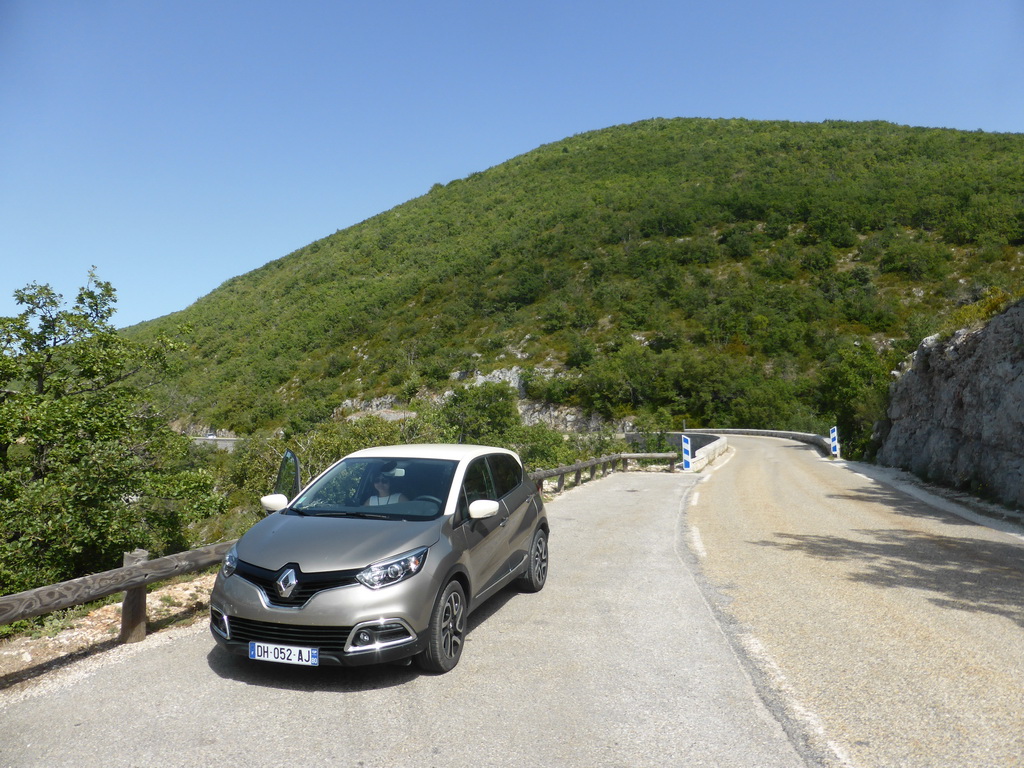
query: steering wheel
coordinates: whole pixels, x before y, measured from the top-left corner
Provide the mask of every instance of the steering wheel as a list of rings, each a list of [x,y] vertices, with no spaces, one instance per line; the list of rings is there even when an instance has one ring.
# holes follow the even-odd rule
[[[440,510],[442,503],[440,499],[434,496],[428,495],[421,495],[414,498],[414,501],[425,501],[435,503]]]

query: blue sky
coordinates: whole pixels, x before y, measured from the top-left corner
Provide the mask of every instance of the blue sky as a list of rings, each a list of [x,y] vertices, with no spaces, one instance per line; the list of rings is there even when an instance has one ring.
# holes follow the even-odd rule
[[[802,121],[879,119],[906,125],[1024,133],[1024,2],[1020,0],[719,0],[715,2],[487,2],[191,0],[0,0],[0,316],[18,312],[11,293],[31,282],[48,283],[71,299],[92,266],[118,290],[117,325],[128,325],[185,308],[222,282],[451,181],[573,134],[654,117],[732,117]]]

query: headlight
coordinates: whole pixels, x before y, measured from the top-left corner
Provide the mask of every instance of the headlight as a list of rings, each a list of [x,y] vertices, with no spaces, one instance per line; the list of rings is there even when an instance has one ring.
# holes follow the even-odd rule
[[[231,549],[227,552],[222,561],[222,572],[225,577],[229,577],[235,572],[238,562],[238,558],[236,545],[233,545]]]
[[[372,589],[377,589],[395,584],[415,574],[421,570],[425,561],[428,549],[425,547],[385,560],[372,564],[359,573],[356,577],[360,583]]]

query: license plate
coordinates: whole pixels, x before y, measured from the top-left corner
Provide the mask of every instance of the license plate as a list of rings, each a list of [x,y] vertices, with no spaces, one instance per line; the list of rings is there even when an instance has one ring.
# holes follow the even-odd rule
[[[249,646],[249,658],[256,660],[310,666],[319,666],[318,648],[310,648],[281,645],[250,641]]]

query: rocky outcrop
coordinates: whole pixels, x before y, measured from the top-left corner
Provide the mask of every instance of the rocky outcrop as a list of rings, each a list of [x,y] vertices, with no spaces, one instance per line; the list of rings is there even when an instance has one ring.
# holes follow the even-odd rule
[[[523,424],[527,426],[542,424],[565,433],[598,431],[609,428],[621,432],[631,428],[631,423],[627,420],[611,423],[594,414],[587,414],[580,408],[554,405],[522,399],[518,403],[518,410]],[[416,416],[416,411],[401,408],[394,397],[389,396],[365,401],[356,399],[345,400],[334,412],[334,418],[352,420],[372,415],[393,421]],[[440,402],[444,397],[437,397],[436,401]]]
[[[1019,302],[980,330],[959,331],[945,342],[934,336],[924,340],[892,386],[888,418],[881,431],[882,444],[877,456],[879,463],[906,469],[930,481],[968,489],[1012,507],[1024,508],[1024,302]]]
[[[556,405],[527,400],[519,400],[518,408],[523,424],[529,426],[541,424],[565,433],[596,432],[605,429],[622,432],[632,428],[632,424],[628,419],[610,422],[595,414],[588,414],[582,408]]]
[[[526,399],[526,389],[523,377],[523,370],[519,365],[482,374],[476,371],[455,372],[451,374],[451,380],[461,382],[468,386],[478,386],[484,383],[503,383],[515,390],[519,399],[518,408],[523,424],[527,426],[542,424],[566,433],[599,431],[607,428],[621,433],[632,428],[630,419],[610,422],[595,414],[589,414],[581,408],[543,403]],[[390,395],[369,400],[346,399],[333,411],[333,419],[354,419],[373,414],[389,420],[401,419],[416,415],[414,411],[403,409],[395,396]],[[453,393],[449,390],[442,393],[421,393],[426,401],[441,404]],[[552,371],[547,369],[536,369],[541,376],[552,376]]]

